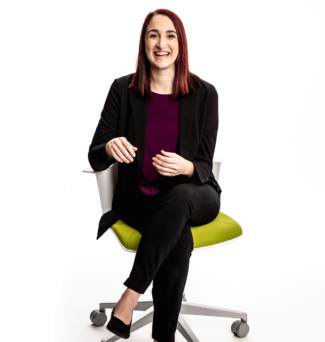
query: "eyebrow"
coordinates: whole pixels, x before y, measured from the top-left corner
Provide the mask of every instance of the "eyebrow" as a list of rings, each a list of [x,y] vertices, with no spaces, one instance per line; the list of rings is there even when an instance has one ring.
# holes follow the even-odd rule
[[[148,34],[151,32],[155,32],[159,33],[159,31],[157,29],[153,29],[149,31],[148,31],[147,35]],[[168,30],[165,32],[170,33],[171,32],[176,34],[176,35],[178,34],[174,31],[172,30]]]

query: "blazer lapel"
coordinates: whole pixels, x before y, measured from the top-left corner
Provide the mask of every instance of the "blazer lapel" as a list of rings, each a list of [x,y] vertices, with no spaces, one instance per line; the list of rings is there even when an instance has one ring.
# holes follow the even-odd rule
[[[196,110],[196,105],[197,103],[195,94],[191,93],[185,95],[180,98],[179,103],[179,115],[178,119],[179,129],[179,153],[183,158],[188,159],[188,150],[189,146],[191,129]]]
[[[136,152],[138,164],[138,182],[140,182],[144,160],[145,153],[146,139],[147,114],[147,108],[148,100],[143,97],[136,94],[132,87],[129,91],[131,109],[134,125],[135,143],[135,147],[138,148]]]
[[[148,104],[148,100],[143,97],[136,94],[132,87],[129,90],[131,109],[134,124],[135,142],[135,146],[139,149],[137,150],[138,170],[138,181],[140,182],[144,160],[145,153],[146,139],[147,116]],[[188,149],[192,124],[195,115],[197,102],[195,94],[191,93],[183,96],[179,99],[179,114],[178,118],[179,132],[179,153],[183,158],[187,159],[188,155]]]

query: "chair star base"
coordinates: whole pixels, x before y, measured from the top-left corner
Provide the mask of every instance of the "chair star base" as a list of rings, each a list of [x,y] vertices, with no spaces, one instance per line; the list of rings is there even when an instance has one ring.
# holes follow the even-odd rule
[[[177,329],[185,339],[187,342],[199,342],[199,340],[186,321],[184,315],[187,314],[203,316],[228,317],[229,318],[239,318],[241,321],[236,321],[232,324],[231,331],[238,337],[244,337],[248,334],[249,330],[247,322],[247,313],[242,311],[238,311],[194,303],[187,302],[184,295],[183,296],[182,305],[178,320]],[[142,313],[133,318],[131,328],[131,332],[133,332],[152,322],[154,309],[153,306],[153,301],[139,301],[134,310],[137,311],[142,311]],[[100,303],[99,311],[102,313],[107,309],[113,309],[117,302],[111,302],[109,303]],[[121,339],[116,334],[112,334],[100,340],[103,342],[113,342]],[[105,325],[104,321],[101,325]]]

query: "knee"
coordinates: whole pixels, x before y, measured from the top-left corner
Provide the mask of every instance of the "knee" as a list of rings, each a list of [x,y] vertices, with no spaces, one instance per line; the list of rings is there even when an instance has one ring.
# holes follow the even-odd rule
[[[167,195],[170,201],[177,204],[184,203],[192,203],[195,195],[195,185],[190,183],[183,183],[175,186],[168,190]]]

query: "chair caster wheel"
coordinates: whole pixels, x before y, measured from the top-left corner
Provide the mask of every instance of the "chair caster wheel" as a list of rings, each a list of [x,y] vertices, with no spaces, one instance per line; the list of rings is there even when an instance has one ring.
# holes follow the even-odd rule
[[[107,317],[104,311],[97,310],[93,310],[90,315],[90,319],[95,326],[103,326],[107,320]]]
[[[235,334],[234,335],[241,338],[246,337],[249,331],[249,327],[248,324],[239,320],[238,320],[234,322],[233,323],[231,327],[231,331]]]

